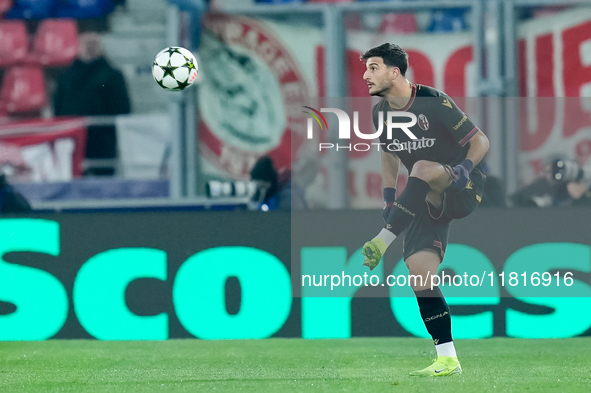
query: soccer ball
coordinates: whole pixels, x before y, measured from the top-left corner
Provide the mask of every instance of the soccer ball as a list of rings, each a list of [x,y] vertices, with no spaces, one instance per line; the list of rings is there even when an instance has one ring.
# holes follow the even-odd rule
[[[196,59],[192,53],[185,48],[172,46],[161,51],[157,54],[153,64],[152,74],[155,80],[162,88],[172,91],[180,91],[193,84],[196,79],[198,67]]]

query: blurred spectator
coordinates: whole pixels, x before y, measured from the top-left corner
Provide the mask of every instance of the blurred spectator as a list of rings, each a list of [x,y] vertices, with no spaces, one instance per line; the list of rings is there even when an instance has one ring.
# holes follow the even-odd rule
[[[587,206],[591,206],[591,182],[589,179],[591,176],[591,169],[579,167],[574,161],[561,158],[551,158],[544,163],[542,174],[530,184],[517,191],[511,198],[515,206],[546,207]],[[564,168],[564,164],[558,168],[559,162],[568,163],[567,167],[573,169],[565,176],[560,168]]]
[[[17,191],[10,185],[8,183],[4,174],[0,172],[0,213],[28,212],[31,211],[31,207],[25,197]]]
[[[74,62],[61,76],[58,80],[54,100],[54,112],[56,116],[86,116],[117,115],[130,113],[130,102],[125,81],[122,73],[111,66],[104,57],[100,37],[97,33],[84,33],[79,36],[79,50],[78,57]],[[89,126],[85,158],[94,159],[115,159],[117,155],[117,146],[115,126]],[[91,168],[86,171],[85,175],[114,175],[114,166]]]
[[[273,160],[267,156],[262,156],[255,164],[251,171],[251,180],[264,182],[268,184],[267,192],[261,204],[261,210],[290,209],[300,210],[309,208],[305,199],[305,193],[303,189],[292,182],[291,170],[287,169],[278,173],[274,166]]]

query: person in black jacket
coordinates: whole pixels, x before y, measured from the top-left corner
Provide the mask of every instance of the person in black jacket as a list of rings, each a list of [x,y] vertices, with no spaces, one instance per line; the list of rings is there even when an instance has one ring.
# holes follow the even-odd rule
[[[79,50],[78,57],[68,69],[59,77],[54,98],[54,112],[56,116],[86,116],[117,115],[130,113],[130,102],[124,77],[121,72],[111,66],[104,57],[100,37],[97,33],[84,33],[79,36]],[[117,150],[116,131],[114,126],[89,126],[85,158],[96,159],[111,159],[117,157]],[[111,175],[115,172],[113,167],[108,168],[96,168],[88,170],[85,174],[98,175]]]
[[[27,212],[31,211],[31,207],[29,203],[24,196],[17,191],[11,186],[7,182],[4,174],[0,173],[0,213]]]
[[[291,170],[284,169],[278,172],[271,157],[267,156],[262,156],[255,164],[251,170],[251,180],[262,182],[268,186],[265,191],[265,196],[261,202],[261,210],[274,210],[278,209],[287,210],[304,210],[309,207],[305,198],[305,192],[303,188],[293,182]]]

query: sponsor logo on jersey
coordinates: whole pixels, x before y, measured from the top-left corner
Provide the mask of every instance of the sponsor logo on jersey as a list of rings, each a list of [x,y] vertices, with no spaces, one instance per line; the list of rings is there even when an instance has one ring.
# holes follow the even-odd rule
[[[450,101],[446,98],[444,98],[442,104],[443,105],[451,109],[453,109],[453,108]]]
[[[437,139],[433,138],[423,138],[416,140],[401,142],[397,139],[392,140],[389,144],[386,145],[386,149],[391,152],[406,151],[411,154],[413,151],[432,147]]]
[[[418,117],[418,124],[421,129],[425,131],[427,131],[429,128],[429,122],[427,118],[424,114],[420,114]]]
[[[453,127],[454,130],[458,130],[468,119],[466,115],[464,115],[462,119]]]

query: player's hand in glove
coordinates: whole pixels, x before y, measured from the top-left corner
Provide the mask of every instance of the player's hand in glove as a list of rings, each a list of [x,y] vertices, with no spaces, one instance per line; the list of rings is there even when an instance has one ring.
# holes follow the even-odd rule
[[[455,175],[455,179],[452,179],[452,184],[446,189],[452,192],[459,192],[465,189],[468,184],[470,180],[470,174],[474,166],[473,162],[466,158],[463,162],[458,165],[456,165],[453,169]]]
[[[394,188],[384,188],[383,191],[384,201],[384,205],[382,213],[385,222],[387,222],[389,216],[394,202],[395,202],[396,196],[396,189]]]

